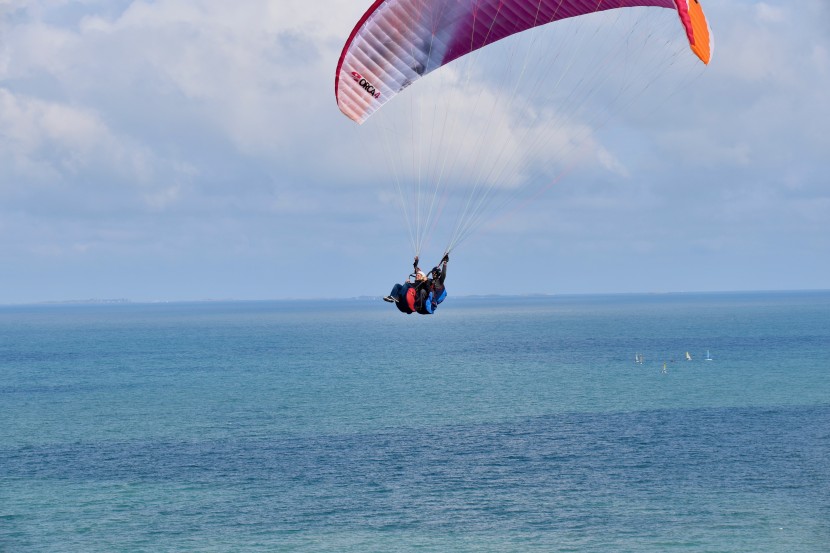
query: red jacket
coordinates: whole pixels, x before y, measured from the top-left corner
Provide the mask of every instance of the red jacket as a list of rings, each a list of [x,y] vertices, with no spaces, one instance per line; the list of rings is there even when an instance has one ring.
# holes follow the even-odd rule
[[[415,310],[416,288],[413,286],[408,289],[406,295],[406,301],[409,308],[413,313]]]

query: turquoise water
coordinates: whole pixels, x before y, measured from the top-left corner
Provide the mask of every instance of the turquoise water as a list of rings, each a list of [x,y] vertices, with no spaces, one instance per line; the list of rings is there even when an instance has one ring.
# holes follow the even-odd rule
[[[479,299],[451,298],[433,318],[405,316],[381,301],[275,302],[25,306],[0,309],[0,551],[603,551],[819,552],[830,548],[830,292],[602,296]],[[644,364],[634,364],[635,352],[645,355]]]

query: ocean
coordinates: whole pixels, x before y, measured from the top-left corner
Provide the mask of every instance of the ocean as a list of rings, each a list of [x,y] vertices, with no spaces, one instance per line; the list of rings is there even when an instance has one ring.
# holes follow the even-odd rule
[[[830,291],[494,298],[449,298],[433,317],[406,316],[379,300],[166,303],[64,304],[0,307],[0,552],[787,552],[830,552]]]

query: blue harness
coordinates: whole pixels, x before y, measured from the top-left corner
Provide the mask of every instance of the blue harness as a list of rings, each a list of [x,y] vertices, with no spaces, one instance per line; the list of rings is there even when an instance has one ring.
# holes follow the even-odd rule
[[[435,308],[437,308],[437,305],[443,302],[447,295],[446,289],[443,289],[440,295],[436,300],[434,297],[434,291],[431,291],[426,299],[424,307],[425,311],[429,314],[433,314]]]

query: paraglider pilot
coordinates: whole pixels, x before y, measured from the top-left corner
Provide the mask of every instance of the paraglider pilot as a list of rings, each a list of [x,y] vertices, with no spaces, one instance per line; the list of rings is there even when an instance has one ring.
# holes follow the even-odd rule
[[[386,302],[393,302],[400,311],[407,314],[415,312],[426,315],[432,314],[441,302],[445,299],[447,294],[444,284],[449,256],[445,254],[440,264],[432,269],[427,277],[418,266],[419,259],[416,255],[413,265],[413,271],[414,281],[408,278],[404,284],[395,284],[389,295],[383,298]]]

